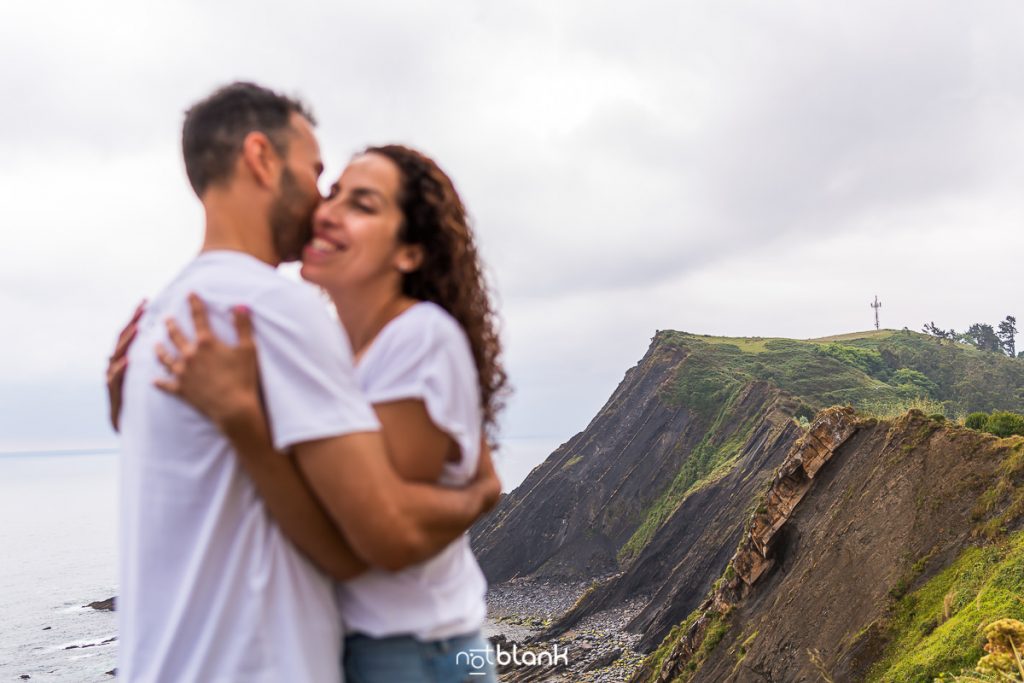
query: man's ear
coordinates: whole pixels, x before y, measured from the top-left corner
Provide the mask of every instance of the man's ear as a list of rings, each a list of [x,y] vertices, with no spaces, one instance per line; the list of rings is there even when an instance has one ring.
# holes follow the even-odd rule
[[[276,186],[278,176],[280,172],[281,158],[265,133],[254,131],[246,135],[243,141],[241,159],[244,166],[253,176],[257,184],[268,189]]]
[[[425,258],[425,254],[422,245],[416,244],[409,245],[400,245],[398,252],[395,259],[395,268],[404,274],[410,273],[419,269],[422,265]]]

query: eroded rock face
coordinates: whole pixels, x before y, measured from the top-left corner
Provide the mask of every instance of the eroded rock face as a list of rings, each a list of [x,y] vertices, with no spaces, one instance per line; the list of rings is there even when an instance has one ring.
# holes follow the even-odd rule
[[[771,475],[802,432],[789,417],[791,408],[786,397],[767,385],[750,386],[746,402],[740,401],[735,408],[738,415],[757,415],[757,422],[734,465],[728,473],[691,494],[665,522],[635,561],[625,568],[622,574],[596,595],[590,610],[612,605],[639,595],[650,595],[650,602],[629,624],[628,629],[643,634],[639,645],[645,652],[655,648],[672,627],[684,620],[705,599],[712,584],[724,571],[740,540],[749,516],[749,503],[768,485]]]
[[[776,472],[760,506],[751,519],[745,536],[729,563],[728,580],[720,582],[700,608],[702,613],[672,648],[659,671],[643,669],[637,672],[634,681],[655,680],[668,682],[682,674],[691,661],[707,634],[708,626],[716,615],[727,615],[749,594],[751,587],[774,567],[773,545],[802,500],[813,485],[815,477],[860,426],[854,409],[835,407],[819,413],[807,432],[794,444]]]
[[[659,389],[673,378],[678,366],[686,359],[688,351],[654,343],[639,364],[629,371],[610,399],[585,430],[561,446],[514,491],[504,497],[493,513],[472,528],[473,548],[489,582],[496,583],[528,575],[540,578],[590,579],[618,570],[617,551],[629,538],[640,518],[676,474],[679,454],[690,451],[701,439],[707,424],[684,407],[671,405],[664,400]]]
[[[1007,446],[972,430],[931,420],[916,410],[890,423],[859,419],[850,410],[832,409],[822,412],[812,426],[810,436],[796,443],[776,472],[764,501],[754,514],[749,529],[722,578],[700,606],[700,617],[688,633],[673,643],[659,670],[640,669],[634,681],[669,680],[685,670],[693,683],[769,680],[780,681],[819,680],[823,670],[836,682],[861,680],[885,647],[882,629],[894,586],[904,584],[907,591],[942,570],[972,541],[975,523],[970,515],[978,495],[994,483]],[[717,643],[692,672],[692,662],[707,635],[705,625],[718,619]]]

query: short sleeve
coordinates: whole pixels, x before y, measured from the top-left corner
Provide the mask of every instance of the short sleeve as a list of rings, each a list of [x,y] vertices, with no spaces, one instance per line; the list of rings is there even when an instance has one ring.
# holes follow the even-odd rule
[[[330,318],[323,303],[304,285],[288,282],[265,293],[253,303],[254,327],[264,393],[274,445],[277,450],[286,450],[299,443],[357,432],[379,431],[379,424],[372,408],[360,391],[351,359],[350,349],[338,323]]]
[[[474,473],[478,456],[481,427],[481,414],[477,373],[468,341],[458,324],[441,309],[428,304],[419,304],[415,309],[407,312],[391,323],[375,341],[361,362],[360,375],[367,400],[374,404],[409,399],[422,399],[432,422],[455,439],[463,454],[461,465]]]

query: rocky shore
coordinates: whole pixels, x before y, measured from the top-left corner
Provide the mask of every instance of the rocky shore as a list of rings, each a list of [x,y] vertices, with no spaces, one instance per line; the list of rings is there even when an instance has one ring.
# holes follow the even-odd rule
[[[647,599],[640,599],[588,616],[571,629],[557,636],[547,636],[547,630],[554,620],[569,610],[590,589],[592,584],[529,579],[513,579],[492,587],[488,593],[488,621],[484,631],[498,651],[515,660],[498,664],[499,676],[502,681],[519,682],[548,681],[566,683],[609,683],[626,681],[640,665],[644,656],[635,649],[640,635],[625,632],[624,625],[644,607]]]

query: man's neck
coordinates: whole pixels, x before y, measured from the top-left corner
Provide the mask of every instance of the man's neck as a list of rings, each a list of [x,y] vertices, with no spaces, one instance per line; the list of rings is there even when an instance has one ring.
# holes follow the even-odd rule
[[[203,200],[205,215],[205,232],[201,253],[218,250],[238,251],[252,256],[274,267],[279,265],[280,259],[272,243],[269,225],[264,213],[250,203],[243,202],[228,194],[219,194],[211,192]]]

